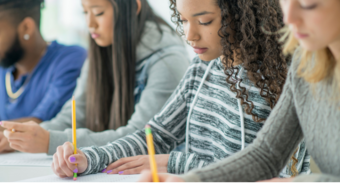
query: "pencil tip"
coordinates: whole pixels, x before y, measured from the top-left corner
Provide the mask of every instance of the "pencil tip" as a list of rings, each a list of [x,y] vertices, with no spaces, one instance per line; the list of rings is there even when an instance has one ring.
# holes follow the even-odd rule
[[[76,179],[78,178],[73,178],[74,181],[78,180]]]

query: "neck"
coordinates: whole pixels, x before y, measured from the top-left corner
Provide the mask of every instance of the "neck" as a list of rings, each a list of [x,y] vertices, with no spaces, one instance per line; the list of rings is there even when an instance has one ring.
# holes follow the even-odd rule
[[[330,45],[329,44],[329,48],[333,55],[336,60],[339,61],[340,59],[340,38],[339,40],[335,42]]]
[[[43,39],[40,34],[36,35],[35,39],[32,39],[27,45],[23,46],[23,47],[25,51],[24,57],[20,60],[18,62],[15,66],[16,67],[16,71],[14,76],[16,80],[19,76],[32,72],[43,56],[46,50],[47,46],[46,42]]]

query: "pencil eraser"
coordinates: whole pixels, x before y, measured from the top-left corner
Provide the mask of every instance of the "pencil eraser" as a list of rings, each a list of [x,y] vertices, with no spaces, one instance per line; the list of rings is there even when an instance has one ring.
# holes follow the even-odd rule
[[[78,180],[76,179],[78,178],[73,178],[74,181]]]

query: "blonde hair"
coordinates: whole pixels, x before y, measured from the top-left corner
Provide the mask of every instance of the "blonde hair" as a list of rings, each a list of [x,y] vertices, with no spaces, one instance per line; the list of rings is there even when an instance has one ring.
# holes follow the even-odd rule
[[[283,51],[285,55],[295,53],[295,62],[298,58],[300,61],[297,71],[298,76],[301,77],[309,83],[314,85],[320,82],[330,80],[333,86],[333,91],[331,96],[336,96],[340,89],[340,64],[337,57],[335,58],[328,47],[323,49],[312,52],[299,48],[298,49],[299,45],[298,41],[291,32],[286,25],[281,31],[283,35],[280,41],[284,43]]]
[[[333,86],[332,88],[333,90],[331,97],[336,95],[340,88],[340,64],[338,60],[334,57],[329,48],[325,48],[314,52],[309,51],[299,48],[299,43],[287,26],[282,29],[279,32],[283,34],[280,40],[284,45],[283,48],[283,53],[286,55],[290,54],[291,55],[295,54],[294,61],[300,61],[297,71],[298,76],[303,78],[306,81],[314,86],[320,82],[331,80]],[[292,162],[291,170],[294,178],[298,173],[296,168],[297,160],[294,156],[297,152],[297,148],[291,158]]]

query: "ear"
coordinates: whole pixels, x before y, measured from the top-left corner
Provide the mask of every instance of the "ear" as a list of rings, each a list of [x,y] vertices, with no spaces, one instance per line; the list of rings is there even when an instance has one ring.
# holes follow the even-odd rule
[[[29,17],[27,17],[19,24],[18,29],[19,38],[22,40],[26,41],[31,40],[34,34],[37,29],[37,27],[35,21],[31,18]]]
[[[141,0],[136,0],[137,6],[137,13],[136,13],[138,16],[141,10],[142,4],[141,5]]]

